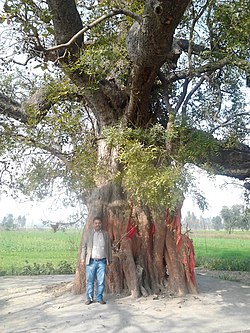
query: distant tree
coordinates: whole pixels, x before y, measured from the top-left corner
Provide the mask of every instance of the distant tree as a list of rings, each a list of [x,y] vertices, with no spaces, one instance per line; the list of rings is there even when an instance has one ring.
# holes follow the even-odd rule
[[[190,229],[198,229],[198,220],[194,213],[189,211],[188,210],[187,214],[183,220],[183,224],[187,230]]]
[[[187,228],[185,229],[202,230],[207,229],[211,229],[213,225],[212,223],[212,219],[209,217],[210,218],[206,218],[202,216],[198,217],[192,212],[188,211],[187,214],[183,220],[183,226]]]
[[[206,218],[202,216],[201,217],[200,215],[199,220],[200,229],[207,230],[207,229],[211,229],[211,225],[212,225],[210,216],[209,218]]]
[[[16,223],[18,227],[24,228],[26,225],[26,218],[25,216],[21,216],[19,215],[16,220]]]
[[[221,216],[224,222],[225,229],[227,230],[229,234],[236,228],[241,228],[240,226],[242,222],[241,221],[243,217],[244,213],[244,209],[243,205],[234,205],[230,208],[224,205],[221,211]]]
[[[1,224],[4,228],[4,229],[9,230],[14,229],[16,227],[15,220],[13,216],[13,214],[8,214],[8,215],[4,217]]]
[[[239,223],[238,227],[242,230],[249,230],[250,228],[250,210],[249,208],[245,210],[244,211],[242,215],[240,221],[239,219]]]
[[[220,216],[216,216],[211,218],[213,219],[211,220],[213,228],[216,230],[220,230],[224,228],[223,227],[222,218]]]

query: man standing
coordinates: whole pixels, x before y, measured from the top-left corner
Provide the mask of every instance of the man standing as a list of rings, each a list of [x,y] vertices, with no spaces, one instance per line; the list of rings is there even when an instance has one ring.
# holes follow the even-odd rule
[[[103,293],[105,285],[105,279],[106,265],[109,265],[112,261],[112,255],[111,242],[107,232],[102,229],[102,221],[100,217],[95,217],[93,220],[93,228],[87,231],[83,240],[81,256],[81,261],[86,264],[86,306],[92,303],[94,299],[94,283],[96,277],[96,301],[102,304],[107,304],[103,299]]]

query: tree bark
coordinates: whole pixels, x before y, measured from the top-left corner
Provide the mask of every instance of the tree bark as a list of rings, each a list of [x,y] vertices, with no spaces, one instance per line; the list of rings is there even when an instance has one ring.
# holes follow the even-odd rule
[[[126,198],[120,186],[113,183],[109,183],[94,190],[90,201],[88,222],[85,227],[86,229],[90,227],[92,220],[95,215],[102,216],[104,227],[108,232],[113,244],[113,262],[108,268],[106,282],[106,291],[117,294],[125,293],[130,294],[134,297],[145,296],[155,293],[166,292],[177,295],[182,295],[188,292],[193,293],[197,292],[194,273],[194,268],[190,264],[190,249],[187,245],[187,236],[181,235],[180,214],[180,206],[175,214],[167,214],[153,212],[147,207],[137,207],[129,206]],[[85,289],[85,268],[80,263],[81,246],[80,246],[74,286],[74,293],[82,293]]]

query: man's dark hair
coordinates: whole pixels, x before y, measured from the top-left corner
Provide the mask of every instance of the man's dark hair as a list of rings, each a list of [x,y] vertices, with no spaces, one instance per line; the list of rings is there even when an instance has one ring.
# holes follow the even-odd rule
[[[102,218],[98,216],[96,216],[93,218],[93,222],[96,220],[100,220],[102,223]]]

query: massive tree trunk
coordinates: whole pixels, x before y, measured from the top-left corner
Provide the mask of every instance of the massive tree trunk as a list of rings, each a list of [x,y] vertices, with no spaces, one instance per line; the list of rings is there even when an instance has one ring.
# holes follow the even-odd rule
[[[188,292],[197,293],[194,271],[194,261],[192,244],[187,236],[181,235],[180,212],[181,206],[174,213],[166,212],[157,213],[153,212],[147,207],[134,207],[132,200],[129,205],[120,185],[112,183],[94,189],[90,202],[91,202],[87,224],[84,228],[88,228],[94,216],[97,215],[103,218],[104,227],[108,232],[112,241],[113,247],[113,263],[108,267],[106,283],[106,288],[108,292],[120,294],[126,292],[135,297],[143,296],[164,291],[177,295],[181,295]],[[80,264],[79,255],[74,286],[74,290],[77,294],[83,292],[85,288],[85,268]]]
[[[108,267],[106,283],[106,288],[108,292],[120,294],[126,292],[134,297],[145,296],[154,293],[159,293],[167,290],[170,294],[181,295],[188,292],[197,293],[194,271],[194,254],[192,244],[188,237],[181,234],[180,214],[182,203],[171,213],[168,208],[159,210],[143,205],[135,205],[133,201],[133,192],[130,199],[119,183],[105,180],[101,175],[97,182],[98,186],[93,191],[88,203],[89,215],[84,231],[90,227],[94,216],[102,216],[104,227],[108,232],[112,241],[113,255],[113,263]],[[121,166],[117,162],[116,149],[110,149],[103,140],[99,140],[99,160],[104,160],[114,175]],[[85,289],[85,267],[81,265],[80,260],[81,246],[80,244],[74,287],[74,293],[82,293]]]

